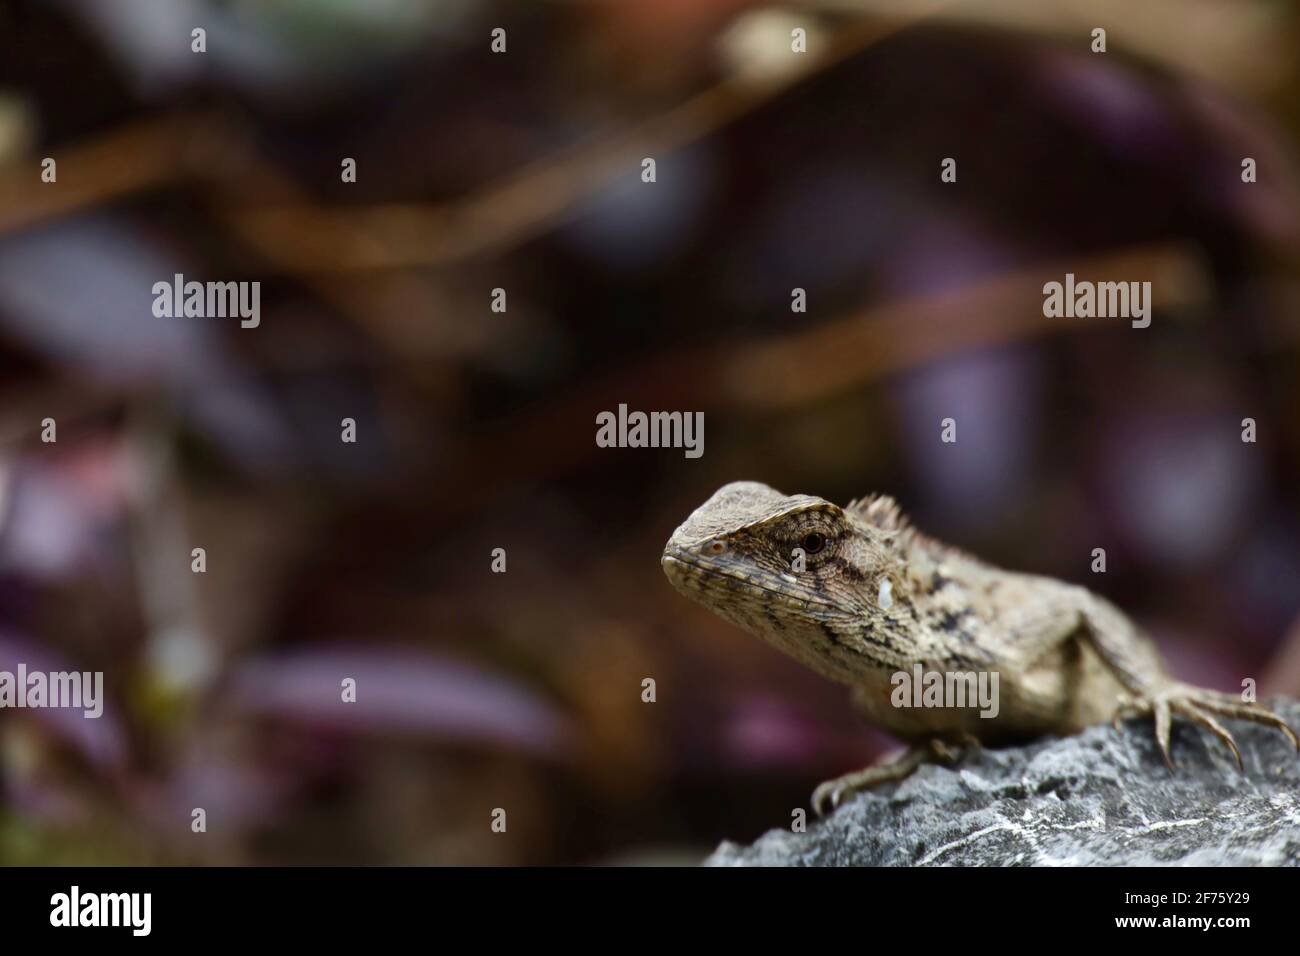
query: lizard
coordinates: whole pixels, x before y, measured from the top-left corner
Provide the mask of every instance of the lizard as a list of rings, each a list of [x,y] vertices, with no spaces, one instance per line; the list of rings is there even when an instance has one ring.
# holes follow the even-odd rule
[[[890,495],[871,495],[842,507],[810,494],[785,495],[761,483],[745,481],[724,485],[674,531],[662,552],[661,567],[677,590],[831,680],[850,686],[852,706],[871,723],[909,743],[902,756],[822,783],[812,795],[812,807],[821,817],[859,790],[903,779],[924,763],[955,759],[965,747],[1076,733],[1088,726],[1129,716],[1152,717],[1158,747],[1171,771],[1170,736],[1173,715],[1190,720],[1224,742],[1244,772],[1240,750],[1218,717],[1250,721],[1278,728],[1300,751],[1300,739],[1283,720],[1262,704],[1170,678],[1151,639],[1111,602],[1079,585],[999,568],[916,530]],[[982,716],[976,707],[899,707],[891,700],[900,675],[920,667],[931,672],[997,674],[997,716]]]

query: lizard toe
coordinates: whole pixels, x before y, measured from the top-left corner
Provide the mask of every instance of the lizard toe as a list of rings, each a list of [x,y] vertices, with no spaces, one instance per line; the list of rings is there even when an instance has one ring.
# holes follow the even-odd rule
[[[1255,702],[1245,702],[1230,695],[1209,691],[1203,691],[1197,688],[1189,688],[1185,698],[1198,710],[1233,719],[1239,719],[1275,728],[1285,735],[1296,750],[1300,752],[1300,740],[1294,731],[1285,721],[1263,705]]]
[[[1164,760],[1170,770],[1176,769],[1170,753],[1171,716],[1170,705],[1166,699],[1161,698],[1154,701],[1152,705],[1155,719],[1155,735]]]
[[[837,781],[828,781],[816,787],[811,798],[811,805],[816,815],[820,818],[824,817],[838,807],[841,794],[836,786]]]
[[[1192,701],[1183,701],[1174,705],[1175,711],[1212,733],[1227,746],[1235,758],[1240,770],[1244,771],[1244,764],[1242,756],[1236,743],[1230,732],[1224,727],[1207,711]]]

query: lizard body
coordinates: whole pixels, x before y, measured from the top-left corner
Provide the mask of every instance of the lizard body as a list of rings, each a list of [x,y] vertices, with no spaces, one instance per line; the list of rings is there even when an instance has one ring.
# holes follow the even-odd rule
[[[1174,681],[1165,672],[1154,645],[1112,604],[1082,587],[1047,578],[1002,570],[914,530],[891,498],[878,495],[840,507],[816,496],[783,494],[756,482],[737,482],[724,486],[685,520],[666,545],[661,564],[676,589],[829,678],[852,687],[852,703],[869,721],[913,744],[895,763],[869,768],[823,784],[812,797],[819,814],[855,790],[904,776],[933,755],[949,756],[953,744],[998,742],[1074,732],[1129,711],[1152,714],[1160,747],[1169,765],[1170,720],[1177,713],[1215,734],[1241,759],[1232,737],[1215,716],[1239,718],[1278,727],[1300,750],[1300,742],[1285,723],[1260,704]],[[892,698],[897,676],[919,666],[931,673],[997,673],[997,715],[984,718],[976,707],[899,707]]]

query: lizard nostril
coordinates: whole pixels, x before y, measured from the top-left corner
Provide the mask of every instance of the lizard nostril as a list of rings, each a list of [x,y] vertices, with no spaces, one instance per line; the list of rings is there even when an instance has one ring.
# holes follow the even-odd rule
[[[727,549],[726,543],[720,540],[715,540],[708,543],[704,549],[706,553],[714,555],[719,555],[724,553]]]

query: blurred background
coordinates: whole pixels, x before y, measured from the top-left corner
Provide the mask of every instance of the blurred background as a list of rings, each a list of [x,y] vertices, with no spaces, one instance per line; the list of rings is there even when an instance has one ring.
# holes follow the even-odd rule
[[[818,781],[868,762],[893,743],[857,722],[843,692],[674,593],[658,567],[673,527],[724,482],[748,478],[842,502],[873,491],[895,494],[923,529],[1006,566],[1087,584],[1121,604],[1154,634],[1178,676],[1228,690],[1253,677],[1265,693],[1300,694],[1300,178],[1300,8],[1282,0],[816,1],[775,6],[744,0],[1,0],[0,5],[0,666],[104,671],[106,715],[0,710],[0,863],[694,863],[724,838],[747,840],[788,822]],[[1118,319],[1044,319],[1041,286],[1065,274],[1153,282],[1154,319],[1144,331]],[[705,412],[705,453],[595,447],[595,414],[618,407]],[[261,281],[261,321],[153,317],[151,285],[178,272],[193,280]],[[958,444],[939,443],[939,420],[958,418]],[[942,158],[958,159],[958,182],[940,183]],[[341,678],[357,680],[357,703],[340,702]],[[40,182],[42,158],[57,159],[57,183]],[[1107,549],[1107,573],[1090,573],[1094,547]],[[1258,183],[1241,182],[1242,158],[1257,160]],[[207,833],[190,832],[194,807],[207,810]],[[206,29],[207,53],[190,52],[193,28]],[[1093,28],[1107,30],[1107,53],[1091,53]],[[342,418],[357,421],[356,444],[340,441]],[[507,551],[507,573],[490,572],[493,548]],[[642,158],[656,159],[657,182],[640,181]],[[507,810],[507,833],[491,832],[492,809]],[[191,573],[193,547],[206,549],[207,572]],[[807,290],[807,313],[791,312],[793,288]],[[806,30],[808,53],[791,53],[793,29]],[[41,442],[42,419],[57,421],[57,443]]]

